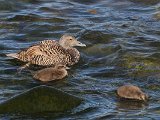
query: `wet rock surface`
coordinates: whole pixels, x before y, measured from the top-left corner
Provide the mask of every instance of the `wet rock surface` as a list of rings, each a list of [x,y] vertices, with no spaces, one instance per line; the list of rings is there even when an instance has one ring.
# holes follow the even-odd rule
[[[18,95],[15,96],[10,99],[5,101],[0,104],[0,114],[5,113],[5,114],[10,113],[15,113],[20,114],[18,113],[27,114],[40,113],[51,112],[53,113],[58,112],[63,112],[68,111],[78,106],[82,101],[83,100],[79,98],[66,93],[56,89],[52,87],[48,87],[48,86],[43,85],[41,86],[35,87]]]

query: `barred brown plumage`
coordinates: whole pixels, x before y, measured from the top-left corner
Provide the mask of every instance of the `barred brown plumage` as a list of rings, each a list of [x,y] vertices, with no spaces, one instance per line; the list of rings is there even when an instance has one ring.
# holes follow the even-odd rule
[[[20,51],[19,53],[7,54],[7,56],[8,56],[19,59],[20,61],[27,62],[27,65],[30,64],[42,65],[43,66],[54,65],[58,63],[62,63],[69,66],[72,65],[73,65],[79,61],[80,55],[79,51],[75,48],[72,47],[77,46],[85,46],[87,45],[80,43],[82,42],[77,41],[75,37],[66,34],[61,37],[59,41],[51,40],[46,40],[42,41],[38,44],[32,46],[25,50]]]

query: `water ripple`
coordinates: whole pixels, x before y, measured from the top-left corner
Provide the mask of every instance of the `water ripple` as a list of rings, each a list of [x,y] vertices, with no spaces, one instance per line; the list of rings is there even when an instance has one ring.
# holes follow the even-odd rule
[[[42,84],[41,82],[35,81],[27,70],[23,71],[19,76],[16,69],[25,63],[9,58],[5,56],[6,53],[17,52],[20,50],[45,39],[53,39],[58,40],[63,33],[71,33],[77,37],[80,41],[84,42],[87,46],[86,48],[78,48],[81,53],[81,58],[79,63],[74,66],[69,71],[69,76],[61,81],[48,83],[46,84],[55,87],[84,99],[84,103],[73,110],[58,116],[56,119],[117,119],[121,118],[128,119],[159,119],[159,115],[160,75],[159,76],[160,68],[159,62],[160,54],[160,39],[160,24],[158,16],[159,10],[159,0],[109,0],[87,0],[64,0],[60,1],[44,0],[12,0],[8,1],[4,0],[0,0],[0,64],[0,103],[16,94],[33,87]],[[126,101],[121,101],[116,97],[115,90],[120,86],[127,83],[138,85],[152,97],[148,103],[141,103]],[[35,119],[35,116],[22,116],[8,115],[8,117],[2,115],[0,118],[4,119],[7,118],[16,118]],[[49,115],[40,115],[40,119],[50,118],[51,119]]]

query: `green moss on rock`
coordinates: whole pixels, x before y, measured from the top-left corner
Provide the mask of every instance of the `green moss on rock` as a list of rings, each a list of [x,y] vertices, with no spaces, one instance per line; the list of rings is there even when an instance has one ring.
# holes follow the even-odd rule
[[[38,86],[14,97],[0,104],[0,113],[31,113],[50,112],[61,112],[65,111],[70,110],[79,105],[82,101],[80,98],[76,97],[61,91],[51,87],[43,86]]]
[[[130,76],[144,76],[148,75],[152,73],[155,73],[160,72],[160,66],[157,60],[156,60],[145,58],[138,56],[136,56],[127,54],[123,56],[122,61],[120,64],[121,64],[120,66],[125,68],[126,69],[127,69],[129,77]]]

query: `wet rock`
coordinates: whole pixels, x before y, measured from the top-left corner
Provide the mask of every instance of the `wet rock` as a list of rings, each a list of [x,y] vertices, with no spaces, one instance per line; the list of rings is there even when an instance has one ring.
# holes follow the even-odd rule
[[[156,12],[153,16],[156,20],[160,20],[160,12]]]
[[[117,94],[120,98],[131,99],[145,101],[148,99],[148,95],[141,91],[142,90],[138,87],[133,85],[126,85],[119,87],[117,90]]]
[[[113,39],[116,35],[109,33],[110,34],[98,31],[85,31],[84,34],[82,34],[80,38],[81,40],[86,42],[90,45],[104,43],[102,44],[110,42],[112,38]]]
[[[159,0],[129,0],[132,2],[139,4],[140,2],[140,4],[153,5],[159,3]]]
[[[133,55],[125,54],[119,62],[118,66],[123,67],[126,69],[127,69],[128,73],[128,76],[135,77],[142,77],[151,76],[149,75],[154,74],[160,71],[159,60],[157,59],[153,59],[152,60],[153,56],[146,57]]]
[[[86,48],[84,52],[88,55],[94,56],[92,55],[97,56],[105,56],[113,53],[121,49],[121,46],[117,45],[104,44],[98,43],[100,44],[96,44],[92,46],[90,46],[87,48]]]
[[[79,98],[66,93],[56,89],[52,87],[43,86],[39,86],[37,87],[36,87],[14,97],[0,104],[0,113],[19,113],[28,114],[32,113],[51,112],[62,112],[70,110],[79,105],[82,101],[83,100]]]
[[[16,10],[20,9],[25,8],[21,3],[20,5],[20,2],[13,1],[9,1],[1,0],[0,3],[0,10]]]

